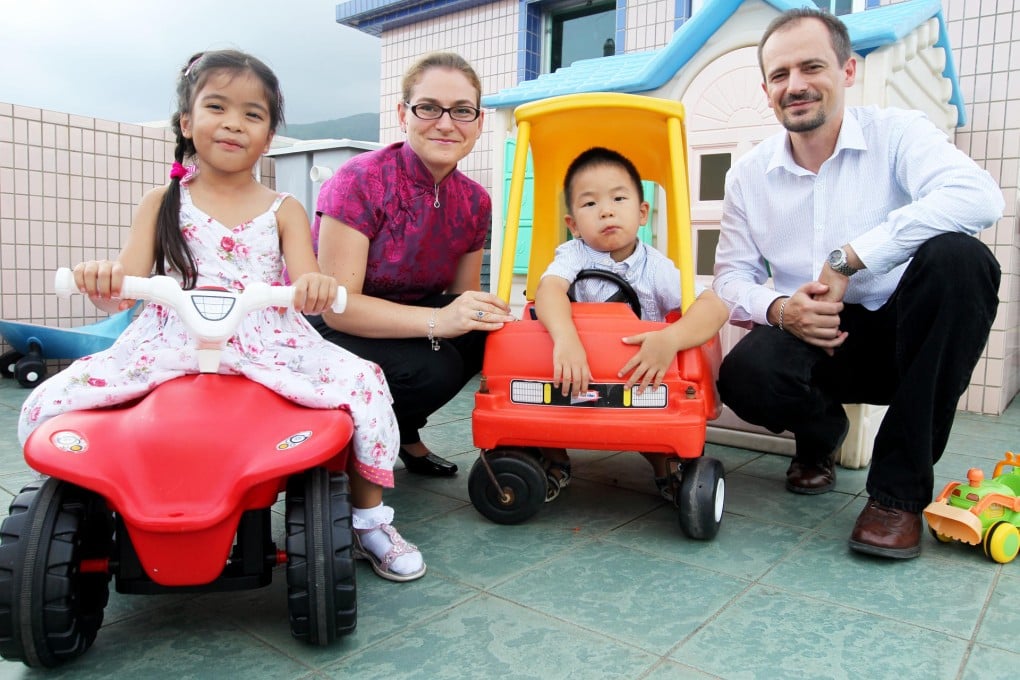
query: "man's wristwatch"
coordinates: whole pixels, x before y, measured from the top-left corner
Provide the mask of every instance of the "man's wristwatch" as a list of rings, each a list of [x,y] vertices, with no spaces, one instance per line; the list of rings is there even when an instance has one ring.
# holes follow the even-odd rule
[[[849,265],[846,251],[842,248],[837,248],[828,255],[827,262],[834,271],[848,277],[860,270]]]

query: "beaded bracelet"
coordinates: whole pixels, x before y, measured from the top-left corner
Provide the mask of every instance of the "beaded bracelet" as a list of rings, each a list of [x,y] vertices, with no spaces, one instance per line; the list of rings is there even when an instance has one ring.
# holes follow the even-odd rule
[[[427,338],[431,344],[432,350],[435,351],[440,351],[440,346],[439,340],[435,335],[435,331],[438,312],[438,308],[433,308],[431,314],[428,324]]]
[[[778,327],[781,331],[785,331],[784,324],[784,314],[786,305],[789,300],[789,297],[785,297],[782,302],[779,310],[778,321]]]

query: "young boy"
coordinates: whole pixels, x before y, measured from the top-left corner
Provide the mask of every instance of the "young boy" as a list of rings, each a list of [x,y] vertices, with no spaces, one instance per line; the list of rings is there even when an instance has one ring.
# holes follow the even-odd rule
[[[584,348],[572,320],[568,289],[581,269],[608,270],[624,278],[639,296],[643,320],[663,321],[667,313],[681,306],[680,272],[669,258],[637,238],[638,229],[648,220],[649,206],[643,197],[640,175],[630,160],[609,148],[595,147],[580,154],[569,167],[563,184],[567,211],[565,222],[574,238],[556,248],[555,258],[541,278],[535,297],[536,314],[553,339],[553,385],[560,386],[563,395],[586,392],[591,376]],[[728,309],[711,289],[704,289],[680,320],[662,329],[622,338],[623,343],[638,346],[637,353],[620,368],[619,377],[627,376],[626,390],[637,384],[641,392],[650,385],[658,389],[668,367],[679,351],[700,345],[712,338],[728,319]],[[569,460],[565,451],[544,449],[543,454],[550,462],[548,501],[554,499],[570,480]],[[597,279],[585,279],[574,288],[577,301],[604,301],[617,290],[615,284]],[[659,492],[670,501],[667,460],[663,454],[645,454],[653,468]]]

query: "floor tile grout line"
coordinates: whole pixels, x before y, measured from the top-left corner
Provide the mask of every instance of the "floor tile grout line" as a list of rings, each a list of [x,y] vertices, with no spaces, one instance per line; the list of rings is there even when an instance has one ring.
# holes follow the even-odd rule
[[[488,595],[512,605],[526,610],[538,616],[549,618],[569,627],[581,630],[643,654],[649,655],[658,659],[654,665],[668,659],[667,653],[663,654],[644,648],[626,640],[615,637],[605,632],[590,628],[548,612],[540,610],[502,595],[489,592]]]
[[[431,623],[464,605],[480,598],[487,593],[476,586],[451,579],[441,575],[435,576],[446,581],[466,586],[475,592],[464,599],[439,609],[426,617],[409,620],[406,624],[375,640],[346,654],[330,659],[325,664],[314,668],[319,672],[327,672],[327,669],[349,660],[365,652],[390,641],[416,628],[428,628],[427,624]]]

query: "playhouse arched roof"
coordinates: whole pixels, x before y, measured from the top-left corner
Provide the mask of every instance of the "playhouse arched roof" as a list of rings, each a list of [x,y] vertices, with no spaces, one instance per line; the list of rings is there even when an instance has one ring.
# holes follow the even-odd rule
[[[679,28],[665,47],[645,52],[628,53],[578,61],[569,66],[482,98],[483,106],[497,108],[512,107],[531,101],[564,94],[601,91],[610,92],[641,93],[657,89],[670,80],[707,42],[746,0],[708,0],[694,15]],[[951,82],[952,92],[949,103],[957,109],[957,127],[966,123],[965,111],[940,0],[909,0],[841,17],[848,29],[854,51],[863,56],[876,49],[896,42],[933,17],[939,21],[939,37],[936,45],[946,52],[943,76]],[[780,11],[800,7],[816,7],[807,0],[760,0]]]

